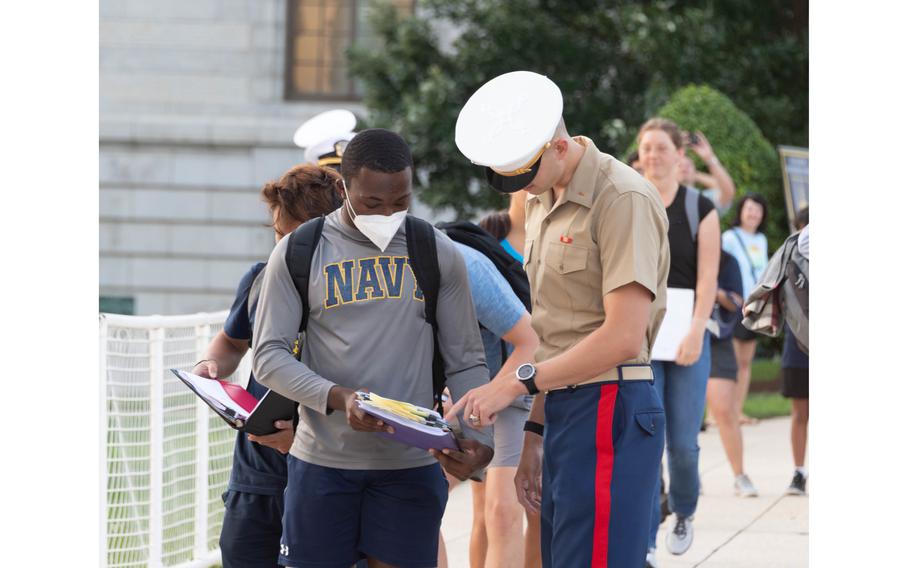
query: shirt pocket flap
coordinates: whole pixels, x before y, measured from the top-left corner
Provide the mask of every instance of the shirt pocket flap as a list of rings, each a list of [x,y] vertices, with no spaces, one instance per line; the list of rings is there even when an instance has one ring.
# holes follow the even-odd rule
[[[576,245],[569,245],[557,242],[555,243],[549,243],[549,248],[546,255],[546,261],[548,266],[553,270],[560,274],[567,274],[583,270],[587,267],[588,250],[584,247]]]

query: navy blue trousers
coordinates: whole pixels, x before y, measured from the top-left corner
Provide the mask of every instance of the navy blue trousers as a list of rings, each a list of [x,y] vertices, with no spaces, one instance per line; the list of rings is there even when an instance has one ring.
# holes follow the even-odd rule
[[[544,440],[543,489],[541,516],[541,549],[544,568],[584,567],[607,568],[641,568],[646,557],[653,492],[656,485],[665,435],[665,415],[658,394],[650,381],[625,381],[620,383],[597,383],[548,393],[545,406],[546,424]]]
[[[262,495],[228,490],[223,496],[225,511],[220,540],[222,556],[222,567],[227,568],[274,568],[278,566],[284,500],[282,495]]]

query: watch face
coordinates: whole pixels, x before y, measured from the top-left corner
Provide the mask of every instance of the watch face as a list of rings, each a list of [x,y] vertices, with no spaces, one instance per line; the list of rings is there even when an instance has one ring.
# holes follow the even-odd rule
[[[527,364],[527,363],[520,366],[517,370],[518,377],[522,380],[526,380],[532,377],[534,373],[534,368],[531,364]]]

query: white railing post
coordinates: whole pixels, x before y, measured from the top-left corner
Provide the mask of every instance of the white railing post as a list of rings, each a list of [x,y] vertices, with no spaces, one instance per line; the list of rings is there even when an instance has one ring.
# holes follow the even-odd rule
[[[150,382],[150,462],[149,542],[149,553],[148,566],[156,568],[162,566],[163,514],[163,453],[164,431],[164,391],[163,387],[164,357],[163,347],[165,331],[164,327],[156,327],[149,330]]]
[[[210,412],[207,406],[197,399],[196,404],[196,454],[195,511],[195,524],[194,555],[198,558],[206,557],[208,551],[208,500],[209,484],[208,480],[209,470],[209,422]],[[209,342],[211,324],[200,324],[195,327],[196,339],[196,360],[200,360]]]
[[[101,439],[99,454],[100,461],[99,482],[101,508],[100,528],[99,532],[101,561],[100,566],[108,567],[108,519],[109,515],[108,500],[108,481],[109,473],[108,454],[109,450],[108,445],[109,424],[108,413],[107,387],[108,379],[107,365],[108,339],[108,323],[102,314],[100,320],[99,354],[100,362],[100,426],[99,430]]]

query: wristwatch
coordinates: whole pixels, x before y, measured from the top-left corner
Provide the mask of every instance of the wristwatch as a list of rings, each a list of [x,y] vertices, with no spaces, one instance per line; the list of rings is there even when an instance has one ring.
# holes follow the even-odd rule
[[[528,391],[529,394],[534,395],[540,392],[535,382],[536,372],[536,367],[531,363],[525,363],[518,367],[515,374],[517,378],[525,387]]]

